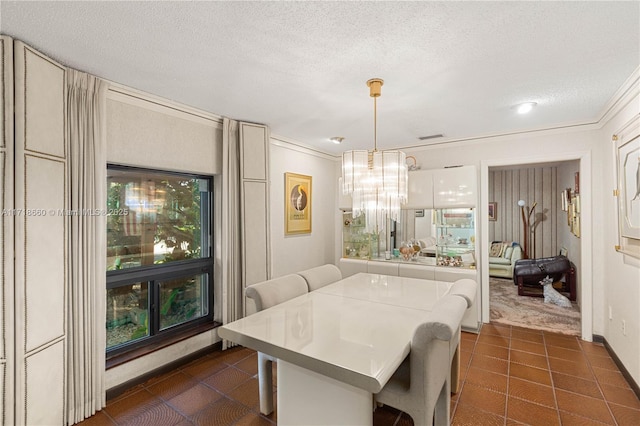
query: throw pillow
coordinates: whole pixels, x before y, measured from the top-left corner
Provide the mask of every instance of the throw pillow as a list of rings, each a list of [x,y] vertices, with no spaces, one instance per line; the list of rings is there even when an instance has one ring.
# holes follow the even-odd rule
[[[509,246],[505,249],[503,256],[506,259],[511,259],[511,258],[513,251],[513,247]]]
[[[491,246],[489,256],[492,257],[499,257],[503,247],[502,243],[498,242],[499,243],[492,243]]]

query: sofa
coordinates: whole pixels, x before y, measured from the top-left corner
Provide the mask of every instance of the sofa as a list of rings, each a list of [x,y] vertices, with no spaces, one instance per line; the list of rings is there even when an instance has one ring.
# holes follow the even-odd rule
[[[517,242],[507,242],[495,241],[491,243],[489,254],[489,275],[494,277],[513,278],[513,275],[515,263],[523,257],[522,249]]]

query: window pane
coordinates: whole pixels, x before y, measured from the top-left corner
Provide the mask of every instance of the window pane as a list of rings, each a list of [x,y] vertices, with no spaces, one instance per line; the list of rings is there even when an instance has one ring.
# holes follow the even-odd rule
[[[207,292],[208,274],[201,274],[189,277],[159,282],[160,302],[159,306],[160,322],[160,330],[161,330],[207,315],[209,310]]]
[[[149,319],[148,286],[147,282],[137,282],[132,284],[110,289],[107,290],[107,310],[106,314],[107,344],[107,348],[109,348],[134,341],[149,335]]]
[[[108,168],[108,190],[107,207],[110,214],[107,218],[107,270],[113,270],[158,264],[182,260],[209,257],[208,227],[201,227],[202,218],[208,218],[209,189],[208,180],[166,173],[124,169]]]

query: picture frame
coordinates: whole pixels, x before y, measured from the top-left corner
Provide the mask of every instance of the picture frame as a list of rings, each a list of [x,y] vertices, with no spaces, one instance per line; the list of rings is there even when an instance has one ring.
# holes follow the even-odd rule
[[[424,209],[419,209],[421,210],[415,210],[415,217],[424,217]]]
[[[614,143],[615,157],[616,182],[617,188],[613,191],[617,199],[618,243],[615,247],[616,251],[640,259],[640,115],[635,115],[633,119],[628,122],[611,138]]]
[[[286,172],[285,175],[284,198],[285,206],[285,235],[309,234],[312,230],[312,177],[310,176]]]
[[[489,202],[488,209],[488,215],[489,221],[497,221],[497,202]]]

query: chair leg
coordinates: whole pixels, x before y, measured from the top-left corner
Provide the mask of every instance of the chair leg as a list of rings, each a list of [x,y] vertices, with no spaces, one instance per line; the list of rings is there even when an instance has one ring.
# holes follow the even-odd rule
[[[272,360],[262,353],[258,351],[258,376],[259,388],[260,410],[261,414],[268,415],[273,412],[273,389],[272,364]]]
[[[451,375],[450,382],[451,392],[456,395],[459,391],[459,386],[460,364],[460,344],[458,344],[454,353],[451,368]]]
[[[449,381],[445,380],[442,388],[437,400],[434,412],[434,425],[438,426],[443,425],[450,425],[450,413],[451,389]]]

